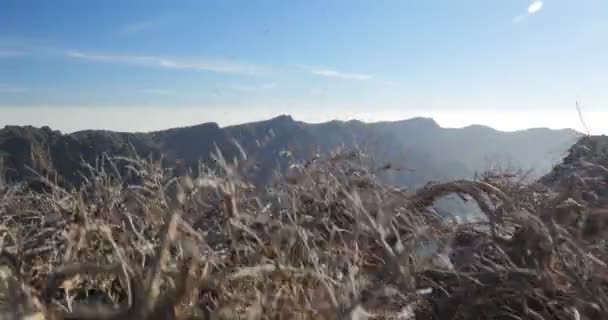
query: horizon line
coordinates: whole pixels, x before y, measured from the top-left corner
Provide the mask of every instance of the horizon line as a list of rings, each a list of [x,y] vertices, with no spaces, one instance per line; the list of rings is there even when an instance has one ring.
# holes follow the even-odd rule
[[[574,128],[570,127],[553,128],[545,126],[537,126],[508,130],[496,128],[492,126],[475,122],[466,125],[456,126],[442,125],[433,116],[414,116],[402,118],[395,120],[381,120],[367,121],[355,118],[343,119],[338,118],[314,121],[299,120],[291,114],[284,113],[280,113],[260,120],[247,121],[223,125],[215,121],[205,121],[193,124],[172,126],[157,129],[138,131],[140,130],[121,130],[98,128],[92,128],[76,130],[61,130],[49,125],[21,124],[4,124],[1,130],[11,127],[32,127],[37,129],[41,129],[47,127],[54,131],[58,131],[67,135],[80,132],[93,131],[100,131],[122,133],[150,133],[185,128],[189,128],[206,125],[216,125],[221,129],[240,126],[272,121],[274,120],[285,119],[289,121],[311,125],[320,125],[335,122],[344,123],[355,122],[359,122],[370,125],[384,123],[392,123],[421,120],[431,121],[433,125],[441,129],[464,129],[476,127],[480,127],[498,132],[509,133],[537,130],[563,131],[569,130],[581,135],[588,135]],[[603,134],[590,134],[593,135],[605,135]]]

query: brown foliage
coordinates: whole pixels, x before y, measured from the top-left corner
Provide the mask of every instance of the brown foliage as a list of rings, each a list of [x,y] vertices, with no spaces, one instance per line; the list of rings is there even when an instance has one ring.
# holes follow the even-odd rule
[[[364,154],[340,152],[301,163],[292,163],[288,175],[262,192],[254,189],[242,178],[251,161],[227,162],[218,151],[214,157],[221,169],[218,173],[201,166],[197,177],[167,172],[157,163],[143,159],[103,158],[104,164],[90,169],[86,184],[77,191],[66,191],[41,177],[51,192],[37,194],[18,186],[5,186],[0,193],[0,274],[0,311],[12,319],[236,319],[605,319],[608,314],[608,258],[605,235],[586,232],[589,223],[573,224],[569,218],[585,208],[570,201],[573,188],[565,188],[558,195],[538,190],[511,177],[486,176],[478,181],[459,181],[430,185],[414,192],[383,185],[363,165]],[[436,199],[453,193],[476,202],[488,218],[486,222],[457,224],[430,209]],[[132,177],[125,177],[121,170],[105,170],[125,166]],[[124,180],[133,177],[139,182],[125,187]],[[588,217],[603,216],[604,212],[594,211]]]

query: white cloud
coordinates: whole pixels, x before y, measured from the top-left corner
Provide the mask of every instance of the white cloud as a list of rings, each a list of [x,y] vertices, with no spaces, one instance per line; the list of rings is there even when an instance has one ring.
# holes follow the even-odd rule
[[[373,78],[373,76],[369,74],[357,73],[339,71],[335,69],[331,68],[323,67],[312,66],[302,65],[297,65],[298,68],[307,70],[314,75],[331,78],[335,78],[349,80],[369,80]]]
[[[531,2],[529,6],[528,7],[527,12],[519,15],[513,18],[512,21],[515,25],[521,22],[526,18],[535,14],[536,14],[542,10],[544,5],[543,1],[539,0],[531,0]]]
[[[539,0],[533,0],[529,6],[528,9],[528,13],[530,14],[534,14],[540,11],[543,7],[543,2]]]
[[[249,64],[218,59],[194,59],[172,58],[142,55],[96,54],[98,53],[86,53],[76,50],[70,50],[65,52],[65,56],[73,58],[97,62],[115,63],[135,65],[150,67],[155,67],[169,69],[178,69],[206,71],[220,73],[251,74],[257,74],[264,73],[265,69],[259,66]]]
[[[312,74],[320,76],[332,78],[336,78],[352,80],[368,80],[372,78],[372,76],[367,74],[351,73],[344,72],[328,69],[314,69],[310,71]]]

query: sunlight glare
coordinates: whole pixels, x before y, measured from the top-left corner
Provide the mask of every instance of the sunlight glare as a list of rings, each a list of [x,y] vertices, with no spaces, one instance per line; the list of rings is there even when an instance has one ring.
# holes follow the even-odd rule
[[[534,14],[541,10],[543,7],[543,2],[539,0],[533,0],[529,7],[528,8],[528,13],[530,14]]]

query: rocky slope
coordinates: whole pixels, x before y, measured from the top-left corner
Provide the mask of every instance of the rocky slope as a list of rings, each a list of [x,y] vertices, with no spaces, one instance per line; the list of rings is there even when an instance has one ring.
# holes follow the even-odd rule
[[[587,136],[582,138],[573,146],[569,150],[568,154],[559,165],[555,166],[551,172],[540,179],[540,182],[551,189],[557,191],[567,188],[571,189],[573,194],[574,200],[587,207],[594,208],[608,208],[608,136]]]

